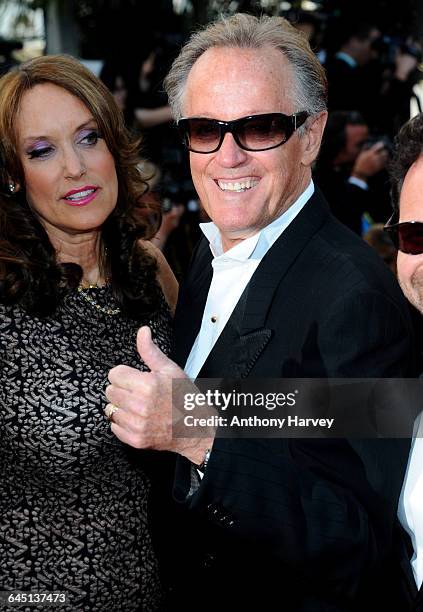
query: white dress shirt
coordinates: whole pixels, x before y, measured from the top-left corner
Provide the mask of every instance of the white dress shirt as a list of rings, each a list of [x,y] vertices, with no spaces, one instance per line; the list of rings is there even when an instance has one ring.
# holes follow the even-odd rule
[[[406,473],[399,501],[398,512],[398,516],[401,523],[404,528],[409,534],[411,538],[414,550],[414,554],[411,560],[411,564],[417,588],[420,589],[423,579],[423,437],[423,420],[422,415],[419,415],[416,425],[417,435],[413,440]]]
[[[214,223],[199,224],[201,229],[208,240],[213,257],[212,263],[213,275],[204,311],[200,330],[186,362],[185,371],[190,378],[195,379],[198,375],[213,347],[227,323],[244,290],[264,256],[271,247],[302,209],[314,192],[314,185],[312,180],[307,188],[294,203],[279,217],[256,234],[242,241],[227,251],[223,253],[220,231]]]

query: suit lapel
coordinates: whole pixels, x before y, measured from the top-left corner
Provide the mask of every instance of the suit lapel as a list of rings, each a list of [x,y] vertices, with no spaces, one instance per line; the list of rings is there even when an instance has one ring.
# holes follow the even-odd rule
[[[232,314],[198,376],[202,378],[217,378],[223,376],[233,378],[245,378],[249,372],[262,351],[272,336],[272,331],[268,329],[261,329],[242,335],[241,331],[245,308],[247,304],[248,288],[246,288],[238,302]]]
[[[249,285],[249,295],[241,332],[245,334],[264,326],[271,303],[275,292],[284,277],[329,215],[328,205],[317,190],[312,197],[267,253],[252,278]]]
[[[329,214],[328,206],[319,193],[315,193],[309,201],[264,257],[242,295],[227,324],[200,372],[199,377],[219,377],[223,374],[228,377],[243,378],[247,376],[273,335],[273,330],[266,327],[266,319],[275,293],[282,280],[301,253],[324,222]]]
[[[204,237],[200,242],[193,256],[192,264],[187,276],[186,280],[181,287],[174,322],[175,329],[174,338],[174,347],[172,358],[182,367],[184,367],[193,344],[201,326],[203,313],[212,277],[212,255],[207,241]]]

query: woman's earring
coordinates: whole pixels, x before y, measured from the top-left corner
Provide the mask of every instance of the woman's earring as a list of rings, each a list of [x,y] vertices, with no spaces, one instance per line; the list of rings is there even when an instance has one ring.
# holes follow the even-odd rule
[[[16,187],[14,183],[9,183],[9,190],[11,194],[12,192],[12,195],[15,191]]]

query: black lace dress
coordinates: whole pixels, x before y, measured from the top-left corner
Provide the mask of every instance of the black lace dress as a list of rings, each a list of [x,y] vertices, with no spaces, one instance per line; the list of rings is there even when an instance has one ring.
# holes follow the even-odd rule
[[[130,612],[136,610],[154,611],[159,608],[161,596],[157,565],[147,523],[147,501],[149,484],[141,463],[143,453],[131,451],[113,435],[103,413],[106,402],[104,394],[109,369],[121,362],[145,370],[135,348],[136,332],[142,322],[151,327],[155,341],[164,352],[169,350],[171,329],[169,312],[164,301],[158,313],[148,321],[136,322],[118,315],[113,316],[98,309],[77,292],[72,292],[53,316],[43,319],[27,315],[20,307],[0,305],[0,590],[51,591],[67,593],[67,604],[55,607],[60,610],[81,611]],[[94,301],[104,308],[111,306],[110,288],[90,289]]]

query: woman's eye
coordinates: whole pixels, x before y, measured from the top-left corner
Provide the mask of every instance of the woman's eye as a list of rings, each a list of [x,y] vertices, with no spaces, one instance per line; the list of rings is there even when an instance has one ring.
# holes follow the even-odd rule
[[[29,158],[32,159],[43,158],[48,157],[53,150],[53,147],[49,146],[45,146],[47,147],[42,147],[31,150],[27,153]]]
[[[81,136],[78,143],[91,146],[97,144],[98,140],[100,137],[99,132],[96,130],[91,130],[87,132],[84,132]]]

